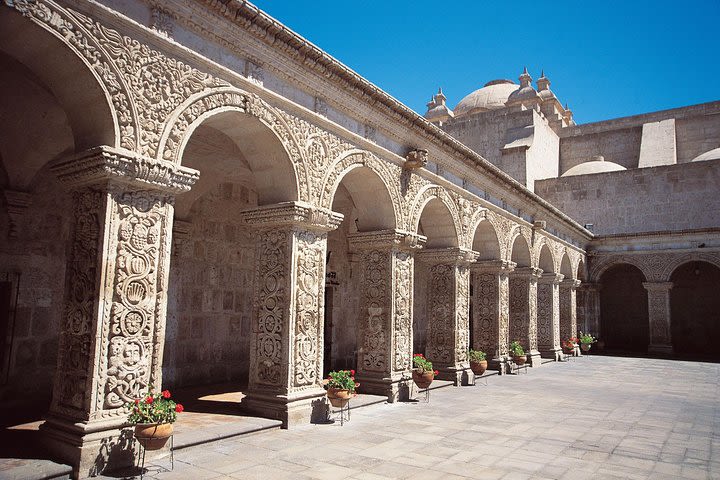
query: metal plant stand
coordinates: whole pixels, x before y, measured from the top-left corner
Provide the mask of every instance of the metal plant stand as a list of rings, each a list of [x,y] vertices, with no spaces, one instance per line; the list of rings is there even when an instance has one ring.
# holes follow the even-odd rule
[[[136,439],[135,440],[139,446],[138,453],[138,467],[140,471],[140,479],[142,480],[145,472],[145,466],[146,450],[144,446]],[[170,444],[170,471],[174,470],[174,434],[169,436]]]
[[[333,413],[339,416],[341,427],[346,422],[350,421],[350,400],[352,399],[347,399],[342,402],[339,409],[333,410],[333,406],[327,397],[326,397],[328,417],[328,420],[336,420],[331,417]]]

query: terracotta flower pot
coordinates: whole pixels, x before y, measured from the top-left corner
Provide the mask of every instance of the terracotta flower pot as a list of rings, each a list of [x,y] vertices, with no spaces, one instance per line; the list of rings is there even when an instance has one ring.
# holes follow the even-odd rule
[[[519,356],[517,356],[513,355],[513,361],[516,365],[520,366],[525,364],[527,359],[525,355]]]
[[[582,343],[581,345],[581,349],[585,352],[589,351],[591,348],[592,344],[588,343]]]
[[[572,347],[565,347],[564,345],[563,350],[563,352],[568,355],[572,355],[574,352],[574,348]]]
[[[327,397],[332,400],[333,399],[341,399],[346,400],[351,398],[352,396],[349,389],[345,389],[333,388],[331,387],[327,389]]]
[[[161,424],[139,424],[135,425],[134,434],[139,443],[148,451],[158,450],[164,447],[173,432],[173,425],[170,423],[163,423]]]
[[[413,370],[412,375],[413,380],[419,389],[425,389],[429,387],[432,382],[434,378],[434,372],[430,371],[424,373],[417,370]]]
[[[470,365],[471,369],[475,375],[483,375],[487,369],[487,360],[483,360],[478,362],[472,361],[471,360]]]

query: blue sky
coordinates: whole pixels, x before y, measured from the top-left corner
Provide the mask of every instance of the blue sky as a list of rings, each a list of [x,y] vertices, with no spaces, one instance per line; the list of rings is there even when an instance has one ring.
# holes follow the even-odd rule
[[[430,97],[441,85],[452,108],[466,95],[494,78],[508,78],[515,81],[526,65],[535,81],[543,68],[551,83],[551,88],[563,103],[568,102],[579,124],[698,103],[720,100],[720,1],[607,1],[601,2],[567,1],[412,1],[300,1],[254,0],[256,5],[360,74],[414,110],[423,113]]]

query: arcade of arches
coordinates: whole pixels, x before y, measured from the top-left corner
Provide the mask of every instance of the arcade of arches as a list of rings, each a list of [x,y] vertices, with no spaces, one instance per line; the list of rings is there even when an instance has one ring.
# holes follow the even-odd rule
[[[97,19],[48,0],[7,3],[0,8],[0,184],[2,204],[0,215],[0,341],[0,403],[13,406],[32,393],[49,412],[42,430],[49,447],[83,474],[97,470],[98,452],[117,440],[126,418],[123,405],[151,385],[175,387],[231,382],[244,385],[243,410],[282,420],[286,426],[310,421],[313,401],[325,394],[320,382],[329,369],[355,368],[362,392],[403,400],[413,352],[425,352],[444,378],[460,385],[473,382],[467,356],[470,347],[488,352],[492,367],[504,373],[509,341],[518,340],[526,347],[532,366],[561,355],[560,341],[585,328],[606,337],[608,347],[706,352],[718,334],[718,299],[710,294],[720,283],[718,253],[643,262],[632,256],[586,257],[593,234],[485,164],[474,164],[465,181],[451,182],[440,175],[442,169],[406,168],[406,145],[385,148],[262,88],[251,75],[219,74],[219,68],[190,67],[159,35],[113,24],[106,14]],[[436,160],[466,168],[455,152],[432,144]],[[423,137],[404,125],[409,143],[420,145]],[[483,195],[471,182],[489,185]],[[506,197],[524,208],[509,207]]]

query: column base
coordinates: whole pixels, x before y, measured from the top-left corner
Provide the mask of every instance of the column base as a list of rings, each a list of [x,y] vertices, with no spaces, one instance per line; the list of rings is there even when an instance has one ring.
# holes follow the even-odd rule
[[[652,344],[648,346],[648,352],[653,353],[665,355],[673,355],[674,351],[673,346],[671,345]]]
[[[505,357],[497,357],[489,360],[488,365],[488,370],[494,370],[498,371],[499,375],[503,375],[509,373],[509,360]]]
[[[276,419],[282,421],[282,429],[322,421],[326,418],[326,405],[324,399],[326,393],[324,389],[318,386],[289,394],[278,394],[258,392],[249,392],[242,402],[243,410],[262,417]]]
[[[452,381],[454,386],[465,386],[474,384],[474,374],[468,364],[457,364],[459,365],[436,367],[439,372],[436,378],[440,380]]]
[[[410,384],[412,381],[412,373],[408,371],[406,372],[398,372],[394,373],[389,376],[376,377],[364,375],[364,376],[356,375],[356,380],[360,385],[359,390],[363,393],[374,395],[378,395],[387,396],[388,403],[407,401],[410,396]]]
[[[69,464],[73,467],[73,478],[85,478],[95,476],[105,472],[131,466],[135,464],[135,455],[133,433],[132,428],[122,428],[125,423],[125,417],[115,418],[111,420],[84,422],[73,422],[63,418],[50,416],[40,427],[42,434],[42,443],[50,455]]]
[[[534,350],[527,353],[527,359],[530,364],[531,367],[538,367],[542,365],[541,354],[538,350]]]
[[[541,347],[540,349],[541,357],[544,358],[552,359],[555,361],[561,361],[562,349],[559,347]]]

